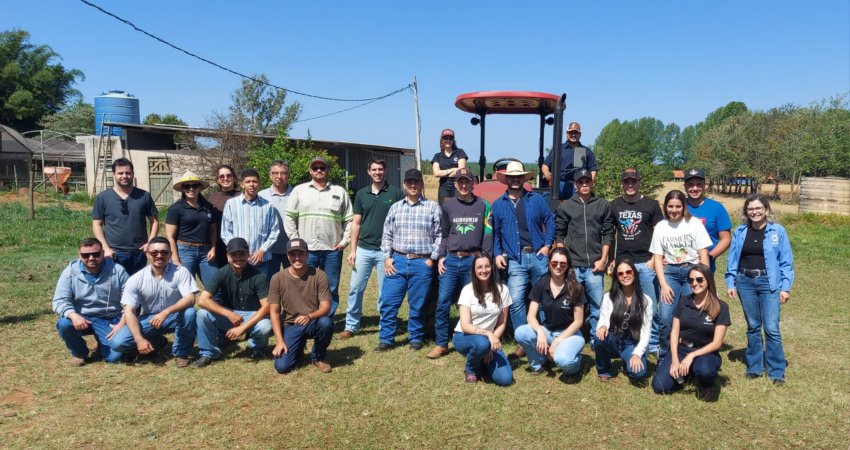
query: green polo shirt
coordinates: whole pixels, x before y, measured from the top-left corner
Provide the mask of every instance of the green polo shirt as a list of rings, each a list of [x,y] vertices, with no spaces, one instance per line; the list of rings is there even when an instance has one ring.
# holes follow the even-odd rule
[[[221,294],[220,304],[228,309],[240,311],[257,311],[260,307],[259,300],[267,298],[268,293],[268,282],[265,275],[254,266],[248,265],[243,271],[242,276],[238,277],[232,267],[228,264],[217,271],[205,288],[208,292]]]
[[[400,189],[385,182],[379,193],[373,193],[371,184],[357,191],[353,204],[353,211],[355,215],[362,215],[360,232],[357,246],[368,250],[380,250],[384,224],[387,215],[392,204],[404,198],[404,194]]]

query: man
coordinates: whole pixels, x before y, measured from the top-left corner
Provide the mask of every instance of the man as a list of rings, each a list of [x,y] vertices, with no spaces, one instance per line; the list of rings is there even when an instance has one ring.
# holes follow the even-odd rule
[[[542,195],[524,190],[523,183],[531,179],[533,174],[524,170],[523,163],[516,161],[511,161],[505,171],[496,173],[497,180],[507,185],[508,190],[494,202],[492,211],[493,241],[496,268],[507,271],[508,278],[507,284],[512,299],[516,299],[510,307],[510,317],[514,331],[527,323],[526,301],[530,286],[548,273],[548,254],[555,237],[555,219]],[[509,356],[513,359],[524,356],[524,350],[519,346],[517,351]]]
[[[287,250],[290,266],[276,274],[271,280],[268,298],[272,327],[277,343],[273,350],[274,366],[277,372],[283,374],[288,373],[294,369],[302,357],[306,339],[315,339],[311,355],[312,364],[322,373],[332,372],[332,366],[326,361],[327,349],[333,336],[333,320],[328,314],[331,306],[330,293],[327,276],[320,270],[307,265],[308,245],[303,239],[295,238],[289,241]],[[280,321],[283,313],[283,323]]]
[[[196,315],[194,307],[195,294],[199,291],[194,279],[186,268],[170,263],[170,245],[165,237],[155,237],[148,242],[146,251],[149,265],[130,277],[127,282],[121,299],[126,326],[117,332],[111,342],[111,350],[125,353],[136,349],[141,356],[156,353],[167,344],[167,340],[162,334],[166,332],[175,332],[175,338],[172,350],[176,367],[183,368],[189,365],[189,355],[192,349],[196,334]]]
[[[353,218],[351,232],[351,249],[347,259],[348,264],[354,267],[351,274],[345,329],[338,338],[345,340],[352,337],[359,331],[362,313],[362,302],[367,283],[373,269],[377,268],[377,300],[380,301],[384,277],[384,259],[380,249],[383,225],[391,205],[404,198],[403,191],[385,181],[386,161],[381,158],[373,158],[369,164],[370,185],[361,189],[356,193],[353,205]],[[377,307],[380,311],[380,302]]]
[[[609,203],[604,199],[594,196],[592,192],[593,186],[593,178],[590,171],[583,169],[576,173],[575,187],[576,193],[569,199],[561,203],[557,208],[556,231],[558,246],[566,246],[578,281],[584,286],[589,305],[589,319],[591,330],[591,344],[595,345],[595,330],[599,317],[604,288],[604,274],[609,255],[610,245],[613,241],[614,226]]]
[[[424,184],[421,172],[416,169],[408,169],[405,173],[404,182],[405,198],[391,206],[384,223],[381,245],[384,261],[385,278],[380,301],[380,326],[379,335],[380,341],[375,351],[381,352],[389,350],[394,346],[398,312],[406,293],[408,298],[409,308],[408,330],[410,350],[417,351],[422,349],[424,337],[424,319],[423,308],[433,277],[433,268],[439,255],[441,214],[440,206],[435,202],[427,199],[422,195]]]
[[[705,197],[705,175],[703,170],[697,169],[690,169],[685,174],[685,189],[688,196],[688,209],[692,216],[702,221],[712,241],[712,245],[709,249],[710,269],[715,272],[715,260],[727,250],[731,243],[731,229],[732,225],[730,217],[724,206],[716,201]]]
[[[572,122],[568,125],[567,132],[567,142],[563,145],[560,156],[560,199],[565,200],[570,199],[574,192],[574,175],[578,170],[585,169],[590,171],[592,179],[594,183],[598,169],[595,156],[592,150],[588,147],[583,146],[580,142],[581,128],[579,122]],[[551,151],[541,167],[541,171],[544,177],[550,184],[554,182],[551,171],[553,154]]]
[[[269,263],[268,279],[280,270],[281,264],[285,267],[289,267],[289,262],[285,254],[286,245],[289,240],[284,228],[284,219],[288,201],[293,188],[288,183],[290,169],[288,163],[282,160],[276,160],[271,163],[269,171],[269,176],[272,182],[272,186],[259,192],[259,196],[267,200],[274,208],[277,214],[279,235],[275,243],[270,249],[271,257]]]
[[[241,173],[240,182],[242,189],[242,194],[227,201],[225,205],[222,221],[222,241],[226,244],[235,237],[241,237],[249,243],[249,263],[255,266],[269,278],[273,268],[270,262],[272,257],[270,250],[277,240],[280,232],[280,226],[277,214],[274,208],[268,200],[258,196],[258,190],[260,185],[258,171],[251,169],[246,169]]]
[[[264,274],[248,263],[249,247],[245,239],[237,237],[230,240],[227,246],[228,265],[219,269],[199,297],[197,319],[199,358],[191,365],[196,368],[205,367],[222,356],[218,338],[222,332],[228,340],[234,341],[247,334],[249,336],[248,347],[252,353],[251,358],[256,361],[263,359],[271,332],[271,323],[269,319],[269,307],[266,299],[268,292],[268,282]],[[219,302],[213,297],[218,293]]]
[[[103,244],[104,258],[112,258],[119,264],[123,266],[130,276],[145,266],[146,261],[145,257],[146,243],[158,234],[159,225],[158,212],[153,200],[148,192],[134,187],[134,170],[132,162],[124,158],[119,158],[112,163],[114,186],[97,195],[92,212],[92,227],[95,237]],[[150,223],[150,231],[148,234],[146,221]]]
[[[439,295],[436,307],[435,320],[435,329],[436,345],[426,357],[433,359],[437,359],[447,354],[450,329],[449,322],[451,305],[456,302],[461,289],[471,281],[471,271],[475,253],[483,251],[488,255],[492,255],[492,230],[489,225],[490,203],[472,194],[474,173],[466,168],[460,168],[455,174],[455,187],[456,197],[446,199],[442,206],[440,255],[438,264],[439,280]]]
[[[78,259],[71,262],[63,271],[58,280],[52,303],[53,309],[60,317],[56,325],[59,335],[72,355],[69,365],[75,367],[84,365],[90,353],[81,335],[94,334],[103,361],[110,363],[119,362],[123,355],[119,352],[112,351],[109,343],[110,339],[122,325],[120,300],[128,276],[124,268],[110,259],[105,259],[101,242],[94,238],[86,238],[81,241],[78,248]]]
[[[652,236],[655,225],[664,218],[662,211],[657,200],[644,196],[640,191],[641,176],[635,168],[626,168],[621,175],[621,186],[623,194],[611,202],[611,210],[615,220],[614,224],[616,228],[614,260],[609,267],[613,267],[616,260],[629,259],[635,264],[642,292],[651,298],[654,312],[648,351],[652,353],[658,353],[658,333],[661,322],[661,316],[657,313],[658,285],[655,269],[652,264],[652,255],[649,251]]]
[[[351,202],[345,188],[330,182],[328,162],[322,157],[314,157],[310,164],[311,181],[296,186],[291,193],[284,219],[285,229],[289,239],[302,238],[307,242],[311,249],[307,263],[312,267],[320,269],[327,275],[331,297],[331,308],[328,315],[333,316],[339,304],[338,288],[341,270],[343,249],[349,244],[353,216]]]

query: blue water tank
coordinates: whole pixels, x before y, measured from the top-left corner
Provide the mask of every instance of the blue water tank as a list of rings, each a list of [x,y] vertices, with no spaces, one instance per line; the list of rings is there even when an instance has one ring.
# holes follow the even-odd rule
[[[139,103],[139,99],[123,91],[117,90],[106,92],[95,98],[94,104],[95,112],[95,134],[99,135],[101,131],[101,122],[115,122],[141,124]],[[122,132],[122,128],[118,127],[113,127],[111,131],[111,135],[120,136]]]

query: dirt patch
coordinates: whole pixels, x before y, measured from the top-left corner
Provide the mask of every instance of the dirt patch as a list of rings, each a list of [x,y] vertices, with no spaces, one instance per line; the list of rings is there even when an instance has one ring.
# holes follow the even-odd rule
[[[16,191],[9,191],[0,193],[0,203],[20,203],[27,206],[29,201],[28,191],[25,187]],[[60,201],[53,194],[47,195],[40,191],[36,191],[34,201],[36,208],[41,207],[54,207],[58,206]],[[92,207],[86,204],[75,202],[66,199],[61,202],[64,207],[70,210],[77,211],[90,211]]]

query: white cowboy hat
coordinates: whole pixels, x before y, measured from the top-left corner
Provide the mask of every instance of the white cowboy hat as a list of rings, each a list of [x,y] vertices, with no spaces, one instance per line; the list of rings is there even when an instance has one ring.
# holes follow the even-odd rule
[[[203,180],[197,175],[191,171],[186,171],[183,175],[178,181],[174,183],[173,188],[176,191],[181,191],[183,183],[190,182],[196,182],[201,184],[201,190],[205,190],[209,187],[209,183]]]
[[[510,161],[503,172],[501,171],[496,173],[496,177],[498,181],[502,182],[503,184],[507,184],[506,177],[509,176],[524,176],[524,181],[528,181],[534,176],[533,173],[524,170],[524,167],[522,163],[518,161]]]

